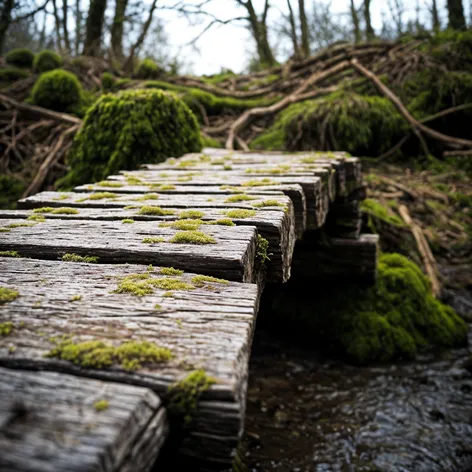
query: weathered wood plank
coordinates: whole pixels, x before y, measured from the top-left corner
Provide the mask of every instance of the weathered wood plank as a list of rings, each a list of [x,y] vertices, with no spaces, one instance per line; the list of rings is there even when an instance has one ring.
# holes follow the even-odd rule
[[[108,472],[123,472],[127,470],[147,472],[155,461],[168,433],[167,415],[158,396],[146,388],[87,379],[51,372],[16,371],[0,367],[0,470],[11,472],[75,472],[92,470]],[[107,401],[107,407],[98,412],[94,404],[100,401]]]
[[[270,259],[267,263],[267,280],[273,282],[286,282],[290,276],[290,271],[296,237],[295,230],[295,218],[291,202],[287,197],[283,197],[287,206],[286,210],[272,206],[273,210],[257,211],[254,215],[241,218],[230,218],[236,226],[255,226],[262,237],[266,238],[269,243],[269,255]],[[47,219],[98,220],[121,221],[125,220],[142,221],[156,221],[162,223],[167,223],[175,221],[181,209],[173,208],[167,208],[174,211],[174,215],[163,215],[141,214],[141,207],[135,209],[115,208],[108,209],[94,208],[77,208],[75,214],[61,213],[55,214],[50,211],[44,213],[40,212],[35,213],[31,210],[0,210],[0,227],[3,225],[1,220],[14,218],[26,220],[26,224],[30,222],[27,218],[34,218],[40,215]],[[211,209],[205,209],[204,215],[200,219],[205,222],[214,222],[222,218],[221,210]]]
[[[1,257],[0,262],[0,285],[19,291],[19,297],[0,309],[0,322],[12,322],[13,328],[9,335],[0,337],[0,365],[13,368],[42,369],[61,371],[78,375],[149,387],[164,398],[170,384],[185,377],[190,369],[202,369],[217,380],[203,396],[186,444],[203,437],[210,450],[202,448],[192,451],[202,459],[210,457],[228,464],[242,432],[249,354],[259,301],[259,287],[254,284],[234,283],[207,283],[190,291],[172,290],[173,297],[164,296],[165,290],[154,286],[154,293],[140,297],[132,294],[115,292],[123,277],[135,274],[147,274],[152,278],[176,278],[191,285],[195,274],[185,273],[180,276],[162,276],[158,267],[151,273],[141,266],[68,263]],[[97,340],[116,345],[129,340],[148,341],[171,350],[173,357],[169,361],[144,366],[131,372],[115,364],[111,368],[96,369],[81,367],[71,362],[45,356],[64,336],[78,342]]]
[[[254,281],[257,276],[254,265],[256,248],[256,228],[251,226],[232,227],[213,225],[202,225],[199,230],[215,240],[209,244],[179,244],[170,242],[178,231],[169,227],[163,228],[152,222],[136,222],[132,224],[123,224],[119,221],[47,219],[39,223],[32,222],[20,223],[33,225],[16,227],[19,220],[1,220],[1,227],[8,232],[0,232],[0,250],[15,250],[27,257],[36,257],[46,259],[57,259],[68,253],[98,257],[100,262],[152,264],[168,266],[234,280],[248,282]],[[145,238],[162,238],[162,242],[152,243]]]

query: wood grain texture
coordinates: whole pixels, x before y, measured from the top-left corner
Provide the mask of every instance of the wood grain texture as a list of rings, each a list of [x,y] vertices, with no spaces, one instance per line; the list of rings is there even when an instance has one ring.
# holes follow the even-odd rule
[[[252,282],[256,276],[254,269],[257,229],[252,226],[231,227],[212,225],[203,225],[199,230],[214,238],[216,244],[177,244],[168,242],[178,231],[171,228],[163,228],[154,222],[136,222],[132,224],[123,224],[117,221],[56,219],[48,219],[32,226],[12,228],[9,232],[0,232],[0,250],[15,250],[25,257],[34,257],[44,259],[57,259],[68,253],[99,257],[99,262],[151,264],[168,266],[237,281]],[[161,237],[166,241],[148,245],[142,241],[148,237]],[[6,228],[19,220],[1,220],[1,227]]]
[[[87,471],[122,472],[129,470],[137,472],[147,472],[155,461],[168,433],[167,416],[159,397],[150,390],[145,388],[81,378],[47,371],[39,372],[17,371],[0,367],[0,470],[11,472],[77,472]],[[98,412],[94,406],[95,401],[108,401],[108,407]]]

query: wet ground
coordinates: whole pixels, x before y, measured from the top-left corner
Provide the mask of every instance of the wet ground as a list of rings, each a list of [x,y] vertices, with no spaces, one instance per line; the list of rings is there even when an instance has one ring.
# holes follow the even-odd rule
[[[296,342],[282,341],[280,336],[258,328],[256,332],[250,367],[245,444],[245,461],[250,471],[314,471],[318,472],[339,471],[431,472],[440,471],[472,471],[472,374],[463,366],[471,354],[466,348],[423,358],[411,363],[400,363],[383,366],[357,367],[326,359],[314,349],[298,347]]]

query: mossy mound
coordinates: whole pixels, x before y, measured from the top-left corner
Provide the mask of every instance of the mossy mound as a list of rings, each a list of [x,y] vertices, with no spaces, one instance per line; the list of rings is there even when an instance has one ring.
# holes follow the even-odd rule
[[[56,111],[60,112],[79,113],[83,102],[83,89],[78,79],[73,73],[63,70],[53,70],[42,74],[36,82],[32,91],[32,102],[36,105]]]
[[[5,58],[7,64],[18,67],[23,68],[31,68],[33,65],[34,57],[34,53],[30,50],[26,48],[18,48],[10,51],[6,54]]]
[[[0,69],[0,82],[11,82],[28,77],[29,75],[28,71],[25,70],[17,67],[8,67],[6,68]]]
[[[62,58],[56,53],[52,51],[48,50],[44,50],[36,55],[34,61],[34,69],[40,73],[49,71],[60,68],[62,64]]]
[[[138,69],[136,74],[138,78],[143,79],[149,79],[158,78],[162,73],[162,69],[151,59],[144,59],[139,65]]]
[[[384,98],[376,96],[365,96],[347,91],[340,91],[315,100],[311,100],[294,104],[279,114],[273,126],[253,141],[251,145],[254,149],[279,150],[284,149],[294,151],[317,149],[321,151],[326,150],[343,150],[355,155],[376,156],[392,147],[405,130],[405,123],[390,101]]]
[[[370,287],[349,286],[323,287],[315,294],[311,288],[308,296],[303,288],[291,288],[288,295],[286,290],[269,295],[272,299],[271,309],[284,324],[286,329],[287,324],[299,326],[300,333],[309,334],[311,342],[329,347],[337,354],[341,353],[354,363],[382,362],[394,359],[411,359],[422,349],[434,347],[451,347],[466,343],[467,328],[465,323],[452,309],[432,297],[429,281],[417,266],[400,254],[384,254],[379,258],[378,269],[378,277],[375,285]],[[292,320],[288,319],[289,315],[296,318]]]
[[[114,76],[109,72],[104,72],[101,77],[101,83],[103,90],[108,91],[114,91],[116,87],[116,80]]]
[[[121,170],[134,170],[144,163],[158,163],[170,156],[180,156],[185,153],[200,151],[202,145],[197,120],[185,104],[174,95],[155,90],[120,91],[117,95],[105,94],[88,110],[82,128],[76,136],[68,161],[71,171],[61,183],[65,186],[71,186],[98,181]]]

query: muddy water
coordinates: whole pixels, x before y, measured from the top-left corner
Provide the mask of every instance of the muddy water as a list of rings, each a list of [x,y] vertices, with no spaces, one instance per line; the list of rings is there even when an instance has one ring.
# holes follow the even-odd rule
[[[422,358],[412,363],[400,363],[383,366],[355,367],[326,359],[312,349],[300,348],[296,342],[281,341],[281,336],[257,329],[251,361],[245,441],[246,451],[245,463],[250,471],[371,471],[400,472],[472,471],[472,375],[463,365],[470,355],[467,349],[457,350]]]

